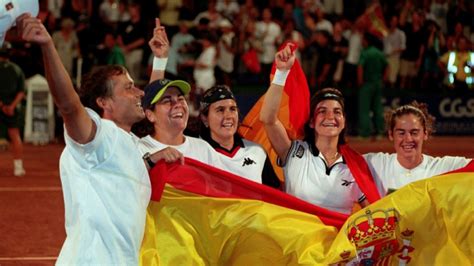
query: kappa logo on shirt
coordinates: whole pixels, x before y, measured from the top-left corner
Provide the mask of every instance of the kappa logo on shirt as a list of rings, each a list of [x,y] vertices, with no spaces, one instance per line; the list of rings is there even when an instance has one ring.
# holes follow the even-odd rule
[[[352,184],[353,182],[354,184],[354,181],[350,181],[342,179],[340,180],[343,181],[341,185],[344,186],[348,186]]]
[[[304,153],[304,148],[302,146],[298,146],[298,147],[295,153],[294,154],[296,157],[301,158],[303,157]]]
[[[250,158],[248,157],[243,159],[245,160],[244,161],[242,165],[243,166],[254,164],[256,164],[256,162]]]

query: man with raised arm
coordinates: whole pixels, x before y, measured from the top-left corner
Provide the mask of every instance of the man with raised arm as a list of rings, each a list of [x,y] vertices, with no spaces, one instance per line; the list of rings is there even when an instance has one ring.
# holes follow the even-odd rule
[[[136,265],[144,231],[146,209],[150,198],[151,188],[146,166],[137,148],[138,138],[130,132],[132,125],[144,118],[144,112],[141,105],[142,91],[135,86],[126,69],[120,66],[111,66],[99,67],[85,77],[78,94],[74,89],[71,81],[57,53],[50,35],[39,19],[24,14],[17,21],[20,34],[24,40],[39,45],[42,51],[46,76],[55,103],[64,121],[66,146],[60,158],[60,171],[65,207],[65,223],[67,236],[57,261],[57,265]],[[157,58],[166,58],[169,46],[164,31],[157,18],[153,37],[149,44]],[[158,71],[152,74],[152,78],[162,78],[164,73]]]

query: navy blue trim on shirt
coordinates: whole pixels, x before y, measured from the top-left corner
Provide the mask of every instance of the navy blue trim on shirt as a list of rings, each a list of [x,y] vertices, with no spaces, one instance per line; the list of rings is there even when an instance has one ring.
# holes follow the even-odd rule
[[[341,163],[346,164],[345,158],[342,155],[342,162],[337,162],[332,165],[333,166],[328,167],[328,166],[325,160],[320,157],[319,156],[320,151],[317,148],[314,143],[311,143],[309,146],[311,152],[313,156],[320,158],[323,162],[325,166],[325,171],[326,175],[330,175],[331,170],[335,167],[334,166]]]

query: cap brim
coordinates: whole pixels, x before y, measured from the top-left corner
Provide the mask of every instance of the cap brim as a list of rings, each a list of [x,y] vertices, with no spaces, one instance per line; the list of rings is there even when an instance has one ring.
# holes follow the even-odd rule
[[[150,103],[151,104],[158,102],[168,87],[176,87],[180,89],[184,95],[188,95],[191,89],[191,88],[190,84],[182,80],[176,80],[172,81],[167,84],[156,94]]]

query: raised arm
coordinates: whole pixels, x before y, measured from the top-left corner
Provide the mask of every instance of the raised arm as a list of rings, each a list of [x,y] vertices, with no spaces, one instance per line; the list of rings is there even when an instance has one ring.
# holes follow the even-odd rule
[[[150,82],[155,81],[153,80],[163,79],[165,75],[165,70],[169,52],[169,43],[166,32],[164,26],[161,26],[160,19],[156,17],[155,22],[155,26],[152,39],[148,43],[154,55],[153,66],[152,72],[150,78]]]
[[[19,17],[17,21],[18,29],[21,36],[25,41],[32,42],[38,44],[42,51],[46,77],[52,96],[57,107],[63,118],[68,135],[74,140],[83,144],[91,141],[94,137],[96,128],[94,124],[81,103],[78,95],[75,91],[72,82],[59,57],[51,37],[40,20],[27,14]]]
[[[272,146],[282,161],[285,161],[288,152],[291,146],[291,141],[284,126],[278,118],[278,114],[285,82],[288,74],[295,61],[295,51],[291,50],[293,44],[288,44],[285,48],[277,53],[275,57],[275,61],[277,69],[275,75],[271,84],[265,95],[263,105],[260,114],[260,119],[263,124]]]

